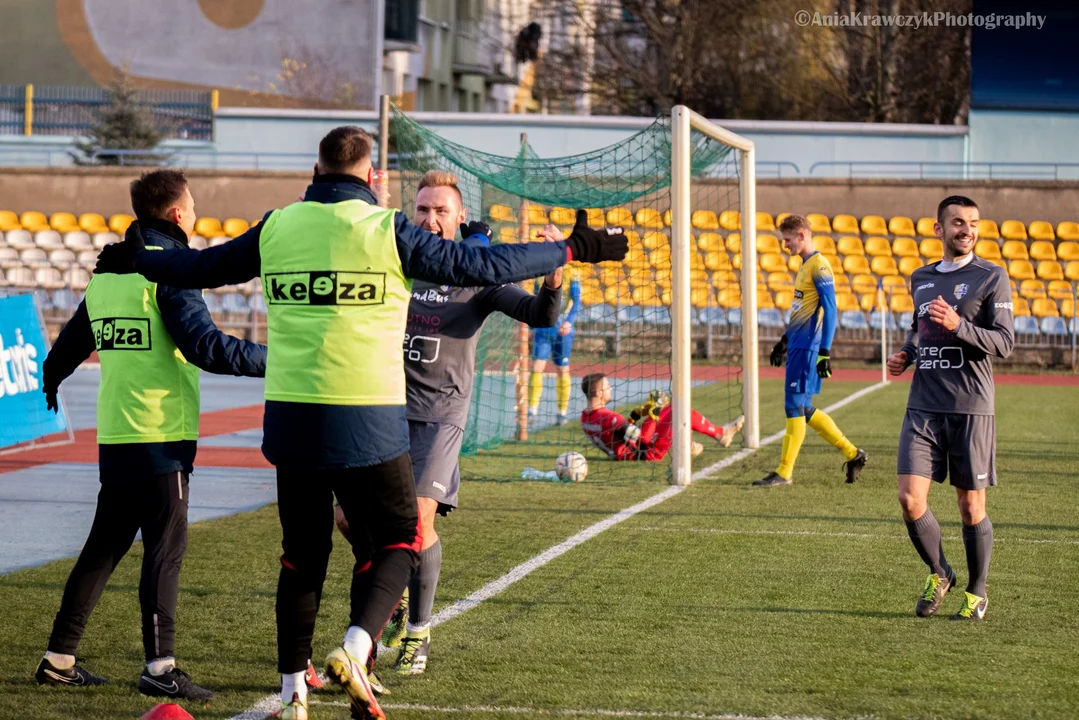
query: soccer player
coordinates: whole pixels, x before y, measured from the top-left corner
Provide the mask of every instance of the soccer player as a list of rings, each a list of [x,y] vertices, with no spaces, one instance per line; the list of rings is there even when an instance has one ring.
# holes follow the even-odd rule
[[[612,386],[604,373],[592,373],[583,378],[581,387],[588,405],[581,415],[582,428],[587,437],[613,460],[624,461],[660,461],[666,457],[673,439],[670,402],[666,395],[660,391],[652,391],[647,401],[632,412],[629,420],[617,412],[606,408],[612,400]],[[727,424],[717,427],[697,411],[691,411],[691,429],[715,439],[722,447],[729,447],[735,434],[744,426],[744,415]],[[703,445],[693,441],[691,453],[694,457],[703,452]]]
[[[794,297],[787,331],[771,351],[770,361],[773,366],[780,367],[786,357],[785,394],[786,428],[779,467],[752,485],[770,487],[792,484],[794,465],[805,437],[807,424],[824,439],[842,452],[846,461],[844,465],[847,483],[854,483],[869,457],[847,439],[828,414],[812,406],[812,397],[820,392],[822,379],[831,377],[830,350],[837,319],[837,312],[832,271],[827,260],[813,248],[809,221],[801,215],[789,215],[779,224],[786,251],[803,259],[796,278]]]
[[[957,579],[943,552],[940,527],[927,503],[931,483],[949,480],[956,490],[969,576],[962,607],[953,619],[972,621],[984,619],[988,603],[986,584],[993,542],[993,527],[986,513],[986,487],[996,486],[993,358],[1008,358],[1014,343],[1011,291],[1006,271],[974,255],[979,219],[978,205],[965,196],[949,196],[940,203],[934,228],[944,247],[943,260],[916,270],[910,279],[916,312],[905,346],[886,360],[891,375],[899,376],[912,364],[916,366],[899,440],[898,457],[898,497],[910,539],[930,572],[915,608],[919,617],[933,616]]]
[[[415,570],[422,541],[409,448],[404,363],[401,350],[413,280],[465,287],[516,282],[550,273],[570,261],[595,262],[623,259],[629,243],[620,229],[596,232],[579,222],[566,242],[475,247],[449,242],[414,225],[397,210],[380,208],[372,191],[371,137],[359,127],[345,126],[330,131],[320,143],[315,176],[302,201],[268,213],[263,221],[233,240],[206,250],[146,251],[130,238],[99,257],[99,267],[141,272],[148,279],[182,287],[220,287],[261,276],[268,306],[269,355],[267,360],[263,452],[276,469],[283,552],[277,592],[278,669],[282,677],[282,708],[275,716],[289,720],[307,720],[305,673],[332,545],[335,495],[351,527],[354,558],[349,623],[343,642],[326,657],[327,674],[346,691],[355,717],[384,717],[368,678],[367,662],[378,637]]]
[[[561,298],[562,268],[546,275],[535,296],[514,285],[459,288],[418,281],[413,286],[404,341],[405,374],[410,447],[419,511],[422,541],[418,566],[411,576],[407,594],[407,627],[403,617],[403,602],[383,632],[382,641],[388,647],[402,646],[393,668],[401,675],[416,675],[425,672],[430,647],[432,607],[442,563],[442,544],[435,528],[435,518],[456,509],[460,478],[458,461],[471,399],[479,334],[488,315],[497,311],[536,328],[553,326],[557,320]],[[490,232],[482,223],[465,224],[467,218],[456,174],[432,169],[419,180],[414,224],[452,242],[460,225],[465,243],[485,242]],[[347,521],[339,506],[335,514],[339,529],[349,537]],[[543,233],[550,236],[551,225]]]
[[[266,347],[223,334],[214,324],[201,293],[149,282],[136,275],[94,274],[83,299],[42,364],[47,407],[56,411],[58,386],[96,350],[100,359],[101,377],[97,406],[100,488],[93,525],[68,579],[45,654],[35,674],[39,684],[87,686],[108,682],[77,664],[75,655],[88,620],[110,576],[141,530],[144,550],[139,592],[146,664],[137,686],[141,694],[208,701],[213,695],[176,666],[174,651],[179,573],[187,542],[188,481],[196,454],[199,418],[199,369],[214,373],[259,377],[265,375]],[[182,171],[171,169],[146,173],[130,185],[131,204],[137,219],[127,230],[128,238],[137,234],[146,245],[164,249],[186,248],[195,224],[194,202]]]
[[[568,283],[568,304],[554,327],[534,329],[532,339],[532,354],[533,362],[529,393],[529,415],[536,418],[543,392],[544,372],[548,359],[553,359],[556,370],[556,398],[558,411],[557,422],[560,426],[566,424],[572,384],[570,373],[570,357],[574,336],[574,324],[581,305],[581,283],[570,268],[565,270]],[[561,234],[552,226],[547,226],[541,233],[545,238],[561,240]]]

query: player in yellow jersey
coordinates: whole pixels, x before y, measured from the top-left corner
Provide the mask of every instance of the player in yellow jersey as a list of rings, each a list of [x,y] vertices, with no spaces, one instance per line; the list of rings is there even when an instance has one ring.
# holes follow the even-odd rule
[[[830,350],[837,319],[837,311],[832,270],[827,260],[813,248],[809,221],[801,215],[789,215],[779,224],[786,251],[803,259],[795,284],[795,296],[786,333],[774,347],[770,359],[772,366],[781,366],[786,355],[785,392],[786,430],[783,441],[781,460],[777,469],[752,484],[767,487],[791,484],[795,462],[805,436],[807,424],[823,438],[843,453],[845,460],[846,483],[854,483],[869,458],[864,451],[857,448],[843,435],[830,416],[812,406],[812,397],[820,392],[822,378],[831,377]]]

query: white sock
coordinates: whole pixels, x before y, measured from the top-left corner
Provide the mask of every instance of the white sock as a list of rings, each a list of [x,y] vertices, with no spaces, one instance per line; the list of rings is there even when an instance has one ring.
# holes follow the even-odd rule
[[[308,690],[305,679],[305,671],[300,671],[295,673],[281,675],[282,681],[282,690],[281,695],[282,701],[282,705],[286,705],[292,701],[295,694],[302,703],[306,703],[307,691]]]
[[[429,623],[421,625],[415,625],[409,622],[406,627],[407,632],[411,634],[420,634],[428,631],[430,626]]]
[[[369,634],[364,630],[357,626],[350,626],[347,630],[342,645],[347,652],[360,663],[366,663],[372,648],[372,640]]]
[[[175,667],[175,661],[173,657],[163,657],[147,662],[146,666],[149,673],[154,676],[159,676],[171,670]]]
[[[55,668],[63,670],[64,669],[69,669],[75,665],[75,657],[71,655],[60,654],[47,651],[44,656]]]

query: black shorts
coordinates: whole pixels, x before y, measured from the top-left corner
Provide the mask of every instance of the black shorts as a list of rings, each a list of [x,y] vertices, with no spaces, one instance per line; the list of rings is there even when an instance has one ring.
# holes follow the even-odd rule
[[[953,486],[966,490],[977,490],[997,485],[995,462],[995,417],[990,415],[974,415],[926,412],[921,410],[907,409],[899,439],[897,472],[901,475],[917,475],[942,483],[947,477]]]
[[[459,458],[463,439],[463,430],[455,425],[409,420],[410,452],[413,465],[417,496],[437,500],[437,513],[444,516],[457,507],[460,482]]]

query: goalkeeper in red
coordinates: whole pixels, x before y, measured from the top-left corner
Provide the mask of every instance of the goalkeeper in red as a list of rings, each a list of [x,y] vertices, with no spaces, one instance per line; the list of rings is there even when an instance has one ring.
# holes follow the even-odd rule
[[[831,377],[830,349],[837,321],[837,309],[832,271],[828,262],[813,246],[809,221],[801,215],[789,215],[779,224],[786,251],[803,259],[795,283],[795,291],[787,331],[773,349],[770,357],[771,365],[778,367],[786,360],[785,389],[786,432],[783,439],[780,463],[776,470],[752,484],[768,487],[792,484],[795,462],[805,437],[807,424],[824,439],[842,452],[846,461],[844,465],[847,483],[854,483],[869,457],[848,440],[829,415],[812,406],[812,397],[820,392],[822,379]]]
[[[582,428],[589,439],[612,459],[620,461],[659,461],[665,458],[671,446],[673,430],[669,398],[661,391],[655,390],[650,393],[648,401],[632,411],[628,420],[621,414],[606,407],[612,400],[613,392],[609,379],[602,373],[591,373],[582,380],[582,390],[589,406],[581,414]],[[744,426],[744,415],[723,426],[717,426],[696,411],[691,411],[691,426],[693,430],[711,437],[723,447],[729,447],[735,434]],[[691,453],[695,457],[703,452],[703,445],[693,441]]]

